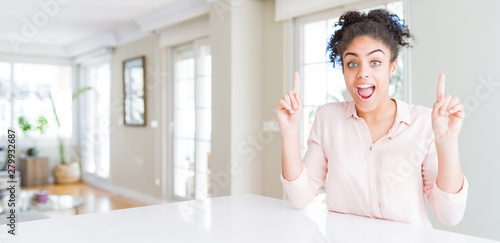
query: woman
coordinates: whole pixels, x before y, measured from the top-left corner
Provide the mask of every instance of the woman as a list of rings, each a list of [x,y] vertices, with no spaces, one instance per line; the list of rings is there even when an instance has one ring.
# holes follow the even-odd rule
[[[397,16],[379,8],[366,14],[353,11],[346,12],[337,23],[341,28],[333,34],[328,46],[331,62],[341,64],[347,89],[354,101],[326,104],[318,108],[308,141],[308,149],[302,161],[299,149],[299,124],[302,112],[299,75],[295,73],[294,87],[277,105],[277,115],[282,137],[282,182],[294,207],[303,207],[312,201],[328,176],[326,187],[326,204],[330,211],[353,214],[432,227],[427,214],[424,194],[428,198],[431,208],[439,220],[448,225],[455,225],[461,221],[465,209],[468,184],[462,173],[459,157],[458,138],[465,112],[457,97],[445,95],[445,75],[440,74],[437,87],[437,98],[432,109],[410,104],[388,97],[389,78],[396,73],[399,46],[410,46],[406,39],[412,37],[407,27]]]

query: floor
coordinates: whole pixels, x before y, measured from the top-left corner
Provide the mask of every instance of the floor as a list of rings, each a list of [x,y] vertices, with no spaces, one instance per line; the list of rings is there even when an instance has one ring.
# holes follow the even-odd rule
[[[76,214],[83,214],[109,211],[113,210],[130,208],[144,206],[148,205],[116,194],[115,194],[96,188],[84,183],[74,183],[70,184],[54,184],[42,186],[30,187],[23,187],[22,190],[38,190],[43,188],[45,190],[51,195],[70,195],[80,197],[86,200],[84,204],[76,210]]]

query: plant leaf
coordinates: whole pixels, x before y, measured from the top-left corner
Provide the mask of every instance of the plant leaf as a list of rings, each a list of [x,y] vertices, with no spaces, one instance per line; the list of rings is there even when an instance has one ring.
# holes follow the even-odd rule
[[[84,87],[80,89],[73,93],[72,98],[72,100],[74,100],[80,96],[82,94],[87,91],[92,89],[92,87]]]
[[[57,114],[55,106],[54,101],[51,94],[49,94],[50,99],[52,104],[53,111],[57,122],[58,123],[58,127],[60,128],[60,124]]]

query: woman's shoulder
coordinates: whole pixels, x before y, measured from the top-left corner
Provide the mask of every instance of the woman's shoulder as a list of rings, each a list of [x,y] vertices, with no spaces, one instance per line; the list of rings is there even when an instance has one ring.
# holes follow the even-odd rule
[[[346,101],[342,102],[332,102],[326,103],[316,108],[316,115],[318,118],[331,120],[332,118],[336,118],[343,117],[349,109],[349,108],[354,105],[350,103],[354,101]]]
[[[412,121],[424,120],[428,120],[432,118],[431,117],[432,109],[428,107],[420,105],[413,104],[404,102],[404,101],[399,100],[397,101],[402,103],[400,104],[406,105],[408,108],[408,112]]]
[[[354,102],[352,101],[346,101],[342,102],[329,102],[322,105],[317,108],[316,111],[318,113],[328,113],[335,112],[335,113],[339,112],[344,113],[348,108],[350,104],[350,102]]]

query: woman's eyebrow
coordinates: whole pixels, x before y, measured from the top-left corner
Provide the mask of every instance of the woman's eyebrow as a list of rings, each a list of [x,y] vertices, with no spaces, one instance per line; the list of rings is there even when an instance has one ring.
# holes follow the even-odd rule
[[[370,55],[378,51],[379,51],[385,54],[381,49],[377,49],[375,50],[374,50],[368,53],[366,56]],[[345,53],[344,58],[348,55],[352,55],[356,57],[358,56],[357,54],[352,52],[347,52],[349,53]]]
[[[367,54],[367,56],[376,52],[379,51],[385,54],[381,49],[378,49],[374,50]]]

